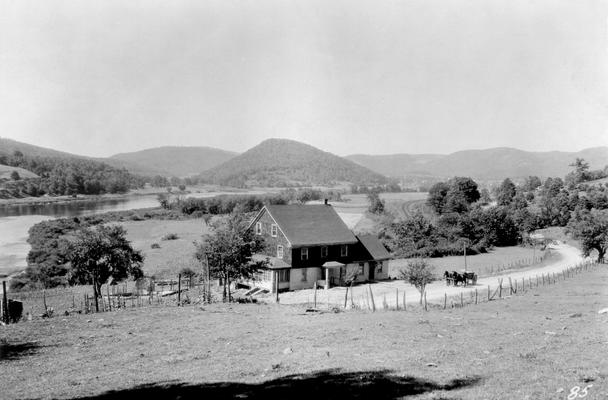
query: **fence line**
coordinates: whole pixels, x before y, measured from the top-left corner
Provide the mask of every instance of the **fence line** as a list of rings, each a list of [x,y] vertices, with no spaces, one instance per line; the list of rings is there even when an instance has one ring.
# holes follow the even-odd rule
[[[497,279],[497,286],[493,289],[488,284],[487,294],[483,295],[483,289],[480,293],[480,288],[464,289],[457,295],[450,295],[446,292],[440,302],[426,302],[426,292],[421,296],[421,302],[418,302],[419,308],[424,310],[433,309],[444,309],[462,307],[498,300],[518,294],[524,294],[539,287],[553,285],[571,278],[585,271],[598,268],[601,264],[594,262],[583,262],[567,268],[559,272],[542,273],[533,277],[523,277],[519,280],[508,277],[506,282],[503,278]],[[374,312],[378,310],[393,311],[406,311],[413,308],[413,302],[406,302],[406,290],[395,289],[395,303],[387,303],[387,293],[383,294],[381,307],[377,307],[374,300],[377,296],[373,291],[372,286],[368,284],[364,286],[357,286],[350,289],[351,300],[350,304],[330,305],[328,296],[327,308],[337,308],[367,310]],[[354,289],[363,288],[364,295],[357,296],[352,300]]]

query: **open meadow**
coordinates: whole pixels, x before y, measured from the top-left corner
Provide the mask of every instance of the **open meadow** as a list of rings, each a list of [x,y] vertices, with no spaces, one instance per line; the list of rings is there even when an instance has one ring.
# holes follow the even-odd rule
[[[59,316],[1,327],[0,366],[4,399],[41,398],[124,399],[155,395],[164,398],[330,398],[503,399],[566,399],[574,386],[588,387],[589,398],[604,398],[608,393],[608,364],[605,359],[608,336],[608,314],[598,314],[599,310],[608,306],[608,269],[600,266],[553,285],[534,289],[500,300],[469,307],[428,311],[390,311],[308,312],[302,307],[270,304],[147,307],[92,315]]]
[[[173,278],[183,267],[193,267],[193,258],[195,247],[193,242],[200,241],[203,234],[208,232],[208,227],[202,218],[182,220],[157,220],[129,221],[119,223],[127,230],[127,237],[132,243],[134,249],[141,250],[145,257],[143,270],[146,275],[155,275],[159,277],[167,276]]]

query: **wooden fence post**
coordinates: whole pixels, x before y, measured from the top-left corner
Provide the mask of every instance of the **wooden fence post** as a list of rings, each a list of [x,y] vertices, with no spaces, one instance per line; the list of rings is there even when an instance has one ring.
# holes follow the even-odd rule
[[[499,282],[499,298],[503,298],[501,297],[502,295],[502,280],[503,282],[502,277]]]
[[[461,290],[460,296],[461,308],[465,307],[464,306],[463,297],[463,293]]]
[[[109,288],[109,285],[106,285],[108,301],[108,305],[109,311],[112,311],[111,300]]]
[[[178,274],[178,306],[182,305],[181,304],[181,274]],[[230,303],[230,299],[228,299],[229,301]]]
[[[9,315],[8,300],[6,286],[6,281],[2,281],[3,292],[2,309],[2,317],[3,321],[5,324],[9,324],[10,320]]]
[[[347,285],[346,288],[344,302],[344,309],[346,309],[347,305],[348,295],[348,291],[349,287]]]
[[[487,296],[489,302],[490,300],[490,285],[488,285],[487,290]]]
[[[406,292],[404,289],[403,296],[403,303],[404,311],[407,311],[406,300]]]
[[[316,310],[317,304],[317,284],[318,283],[314,282],[313,289],[314,289],[313,302],[313,308],[315,308]]]
[[[475,303],[477,306],[478,302],[478,292],[476,287],[475,292]]]
[[[444,308],[443,306],[444,310],[445,310],[447,306],[447,293],[444,292]]]
[[[398,312],[399,308],[399,295],[398,291],[399,292],[398,288],[396,288],[396,309]]]
[[[371,286],[371,285],[368,284],[368,287],[370,295],[371,303],[372,307],[372,311],[375,312],[376,310],[376,308],[373,293]]]

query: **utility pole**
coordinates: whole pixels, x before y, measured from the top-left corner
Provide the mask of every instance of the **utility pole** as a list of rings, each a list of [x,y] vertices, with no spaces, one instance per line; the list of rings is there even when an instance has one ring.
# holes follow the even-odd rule
[[[464,270],[465,274],[467,272],[467,268],[466,253],[466,246],[467,244],[465,240],[463,243],[464,259]]]
[[[211,303],[211,288],[210,271],[210,267],[209,262],[208,253],[205,253],[207,270],[206,272],[207,278],[207,288],[206,292],[207,296],[207,302]]]

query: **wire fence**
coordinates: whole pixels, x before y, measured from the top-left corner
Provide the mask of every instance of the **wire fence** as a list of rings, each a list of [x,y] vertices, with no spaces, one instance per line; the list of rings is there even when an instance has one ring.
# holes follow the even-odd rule
[[[540,287],[553,285],[587,271],[596,269],[603,264],[592,262],[585,262],[567,268],[558,272],[542,273],[516,279],[509,277],[497,279],[496,285],[464,287],[455,295],[452,287],[450,293],[444,292],[443,296],[437,296],[436,290],[432,300],[427,300],[427,294],[414,290],[407,291],[396,288],[393,293],[383,290],[379,293],[374,291],[372,284],[360,285],[353,288],[346,288],[343,299],[338,303],[327,295],[315,292],[312,301],[308,301],[305,306],[311,310],[320,309],[343,309],[375,311],[441,310],[464,307],[498,300],[517,294],[523,294]]]

